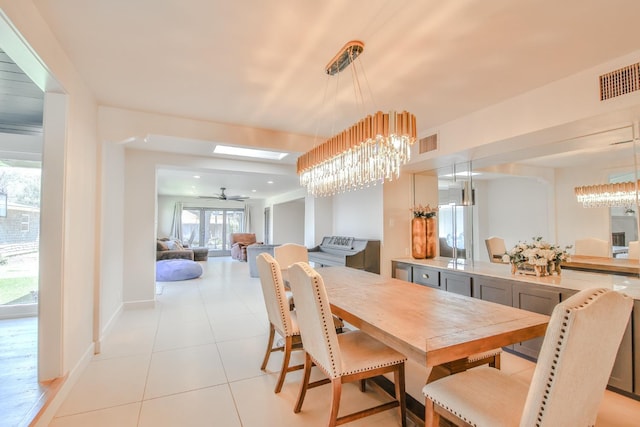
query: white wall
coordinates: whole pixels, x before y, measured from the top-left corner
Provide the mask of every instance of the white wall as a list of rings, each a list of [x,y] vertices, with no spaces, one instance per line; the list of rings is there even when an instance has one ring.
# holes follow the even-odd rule
[[[383,185],[378,185],[356,191],[349,192],[333,196],[333,209],[334,227],[332,235],[352,237],[364,239],[372,239],[383,240]]]
[[[320,244],[324,236],[331,236],[333,232],[333,197],[320,197],[316,198],[308,194],[305,198],[305,234],[304,243],[308,248],[312,248]]]
[[[100,178],[102,191],[100,203],[101,207],[100,248],[100,273],[99,277],[100,287],[100,304],[99,339],[102,339],[120,311],[123,301],[123,251],[126,244],[124,237],[125,224],[123,195],[125,191],[125,151],[123,145],[104,142],[101,149]]]
[[[305,199],[302,198],[283,203],[274,204],[272,208],[272,218],[273,242],[276,244],[293,243],[305,245]]]

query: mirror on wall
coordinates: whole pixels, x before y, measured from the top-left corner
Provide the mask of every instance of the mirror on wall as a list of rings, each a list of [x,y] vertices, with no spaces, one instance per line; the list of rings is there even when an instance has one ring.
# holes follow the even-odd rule
[[[574,189],[579,186],[629,181],[636,182],[638,177],[636,154],[639,150],[635,147],[633,127],[629,125],[592,134],[546,144],[540,144],[531,149],[453,164],[449,166],[417,174],[417,183],[430,177],[430,189],[437,185],[438,203],[439,255],[457,259],[489,261],[485,240],[491,237],[503,238],[507,250],[521,241],[530,241],[536,237],[564,246],[573,245],[577,239],[593,237],[611,242],[611,256],[624,257],[628,242],[639,240],[637,206],[584,208],[577,200]],[[419,194],[428,185],[416,185],[416,200],[427,197]]]

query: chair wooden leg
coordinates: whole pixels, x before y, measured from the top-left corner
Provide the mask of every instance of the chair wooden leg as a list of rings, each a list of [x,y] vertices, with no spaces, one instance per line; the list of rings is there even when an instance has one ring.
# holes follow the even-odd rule
[[[279,393],[281,391],[286,374],[289,370],[289,363],[292,350],[292,336],[285,337],[284,351],[282,365],[275,389],[275,393]]]
[[[311,371],[313,364],[309,355],[305,352],[304,370],[303,379],[300,385],[299,393],[298,398],[296,404],[294,408],[294,413],[300,413],[301,409],[306,393],[307,388],[308,388]]]
[[[493,361],[489,363],[489,366],[497,369],[500,370],[501,357],[500,354],[496,354],[494,357]]]
[[[271,353],[275,334],[275,330],[273,324],[270,323],[270,330],[269,334],[268,343],[265,355],[260,369],[265,370]]]
[[[401,363],[394,372],[395,394],[396,399],[399,404],[399,413],[402,427],[406,427],[406,419],[407,415],[406,410],[406,403],[405,380],[405,370],[404,363]]]
[[[440,415],[435,411],[434,402],[427,398],[425,401],[425,427],[439,427],[440,423]]]
[[[366,390],[366,379],[361,379],[360,382],[360,390],[361,392],[365,392]]]
[[[331,380],[332,388],[332,401],[331,406],[329,423],[329,427],[335,427],[337,424],[338,415],[342,388],[342,378],[337,378]]]

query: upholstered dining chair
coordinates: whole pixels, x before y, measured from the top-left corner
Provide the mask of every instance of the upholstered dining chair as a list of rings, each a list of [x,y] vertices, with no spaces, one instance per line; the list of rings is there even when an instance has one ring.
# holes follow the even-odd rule
[[[628,323],[634,300],[623,294],[605,288],[583,290],[557,305],[552,313],[530,386],[496,369],[481,367],[444,378],[426,385],[422,390],[426,397],[425,426],[438,426],[441,416],[459,425],[470,426],[595,426],[598,408],[611,372],[622,337]]]
[[[595,238],[586,238],[584,239],[579,239],[575,241],[575,246],[574,251],[575,255],[591,256],[598,257],[611,257],[611,249],[608,241],[606,240]]]
[[[402,426],[406,426],[406,402],[404,369],[406,357],[363,332],[356,330],[337,335],[331,322],[327,321],[332,315],[322,277],[306,263],[300,262],[290,267],[290,283],[296,302],[296,309],[305,355],[304,374],[294,412],[300,412],[308,388],[323,384],[328,381],[319,381],[309,384],[311,366],[315,364],[328,378],[332,386],[332,399],[328,426],[335,426],[390,409],[398,407]],[[396,399],[370,408],[346,415],[338,416],[343,383],[361,380],[361,387],[363,391],[364,379],[394,372],[395,393]]]
[[[291,312],[289,300],[282,278],[279,264],[269,253],[260,253],[256,259],[264,300],[270,325],[269,335],[266,352],[260,370],[265,370],[271,353],[277,351],[283,351],[283,361],[275,389],[275,393],[279,393],[282,388],[286,374],[292,371],[302,369],[303,365],[289,366],[291,352],[295,349],[300,349],[302,345],[295,312]],[[283,339],[285,343],[281,346],[273,347],[274,340],[276,331]]]
[[[506,252],[506,248],[505,244],[504,239],[495,236],[484,240],[485,242],[489,256],[490,262],[495,263],[503,263],[502,257]]]
[[[280,265],[285,283],[288,283],[288,270],[291,265],[297,262],[308,262],[308,250],[305,246],[293,243],[286,243],[274,248],[274,257]]]
[[[269,253],[260,253],[256,259],[264,300],[270,325],[270,329],[266,352],[260,369],[265,371],[271,353],[278,351],[283,351],[283,357],[282,366],[275,387],[275,393],[279,393],[282,388],[286,374],[292,371],[302,369],[304,365],[289,366],[291,351],[302,349],[302,343],[295,311],[290,311],[290,291],[285,290],[280,267],[277,261]],[[340,319],[333,317],[334,328],[337,333],[342,333],[344,323]],[[275,336],[276,332],[283,338],[283,344],[274,346]]]
[[[637,261],[640,260],[640,241],[631,241],[629,242],[628,243],[628,259],[632,259]]]

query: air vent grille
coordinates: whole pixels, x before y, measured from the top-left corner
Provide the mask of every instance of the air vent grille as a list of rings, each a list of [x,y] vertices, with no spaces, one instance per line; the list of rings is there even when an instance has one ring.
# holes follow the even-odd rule
[[[600,85],[600,101],[605,100],[640,90],[640,63],[636,63],[608,73],[604,74],[599,77]]]
[[[428,136],[419,140],[419,154],[437,150],[438,148],[438,137],[437,133],[432,135]]]

